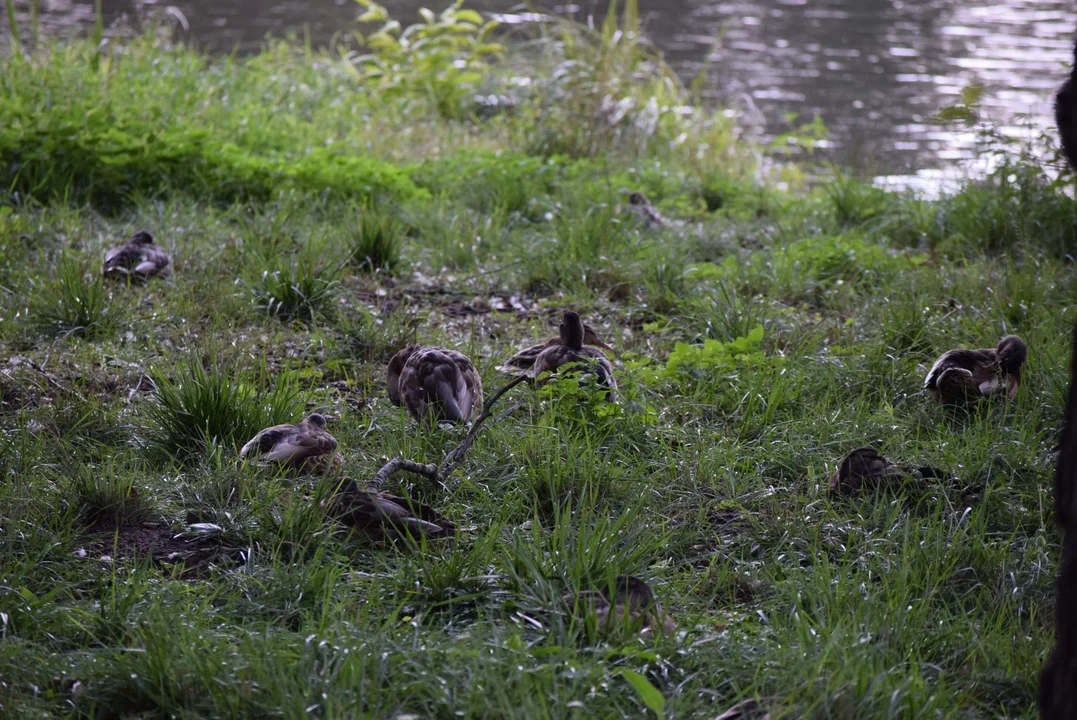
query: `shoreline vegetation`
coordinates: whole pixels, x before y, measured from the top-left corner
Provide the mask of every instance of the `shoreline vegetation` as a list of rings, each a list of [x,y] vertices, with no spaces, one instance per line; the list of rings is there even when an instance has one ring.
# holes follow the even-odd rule
[[[835,170],[809,183],[801,161],[825,128],[805,122],[769,149],[748,145],[730,115],[702,105],[643,40],[632,1],[591,29],[558,20],[500,29],[461,5],[411,21],[364,2],[362,22],[324,51],[277,39],[251,57],[208,57],[150,30],[128,37],[30,41],[27,27],[0,59],[0,715],[29,716],[713,717],[750,700],[776,718],[1036,717],[1037,675],[1051,645],[1057,545],[1050,490],[1068,380],[1077,233],[1073,178],[1014,153],[993,173],[936,200],[885,191]],[[469,355],[490,397],[509,381],[496,368],[518,350],[550,338],[565,310],[576,310],[610,346],[619,403],[575,379],[509,390],[480,432],[419,426],[386,399],[385,366],[408,343],[437,344]],[[315,413],[325,417],[348,475],[362,486],[392,457],[435,465],[465,439],[470,451],[440,481],[399,471],[380,490],[436,508],[457,532],[454,540],[375,542],[350,533],[327,513],[334,482],[237,464],[238,451],[258,430]],[[952,347],[989,348],[1010,333],[1029,343],[1017,397],[956,411],[933,404],[921,385],[935,358]],[[597,597],[630,577],[644,578],[677,632],[641,634],[579,618],[565,597]],[[827,494],[829,478],[849,451],[868,446],[900,465],[940,468],[940,473],[844,498]],[[174,258],[172,277],[128,285],[101,278],[104,252],[142,229]],[[636,192],[657,208],[641,223]]]

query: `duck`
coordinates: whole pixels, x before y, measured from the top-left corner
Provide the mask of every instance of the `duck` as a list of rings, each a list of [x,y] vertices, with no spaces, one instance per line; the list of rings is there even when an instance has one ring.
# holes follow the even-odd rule
[[[616,623],[625,623],[627,627],[635,629],[642,635],[657,633],[667,635],[676,631],[676,625],[657,602],[652,589],[644,580],[636,576],[623,575],[615,577],[612,596],[609,587],[598,590],[590,590],[568,593],[562,598],[576,616],[588,613],[594,616],[599,631],[607,631]]]
[[[285,469],[291,474],[324,474],[341,466],[343,459],[337,448],[338,442],[326,429],[327,419],[319,413],[312,413],[297,424],[282,424],[263,429],[241,448],[240,460],[256,460],[263,464],[274,464]]]
[[[1005,393],[1010,400],[1014,399],[1019,388],[1021,371],[1028,357],[1028,348],[1024,340],[1015,335],[1007,335],[1001,339],[995,349],[957,349],[946,352],[936,360],[925,379],[924,386],[936,401],[946,404],[960,404]]]
[[[938,470],[927,466],[913,467],[897,465],[879,454],[875,449],[868,447],[861,447],[850,452],[841,462],[830,477],[829,489],[832,494],[854,494],[864,489],[876,489],[892,481],[898,482],[917,476],[924,478],[946,478],[945,474]]]
[[[387,374],[388,395],[393,405],[405,407],[414,419],[469,423],[482,408],[483,398],[481,377],[470,359],[461,352],[440,347],[412,345],[397,352],[390,361]]]
[[[362,489],[353,478],[344,478],[334,496],[323,503],[331,515],[345,526],[374,540],[397,540],[404,537],[437,539],[455,536],[456,529],[454,524],[443,517],[432,507],[415,501],[375,490],[371,488]]]
[[[169,277],[173,270],[173,261],[167,252],[155,243],[153,236],[145,230],[135,233],[125,244],[111,248],[106,254],[103,266],[103,275],[110,278],[144,281],[153,277]]]
[[[642,192],[635,191],[629,194],[629,210],[637,216],[644,229],[648,230],[662,227],[665,223],[664,219],[661,215],[653,206]]]
[[[559,372],[563,367],[566,371],[574,366],[578,372],[584,366],[594,375],[598,384],[608,388],[607,400],[614,401],[618,384],[613,375],[612,365],[606,356],[598,349],[584,346],[584,325],[578,313],[571,311],[563,313],[563,318],[559,328],[559,342],[543,349],[536,358],[532,370],[532,378],[540,386],[549,380],[548,374]]]
[[[521,350],[507,359],[496,369],[500,372],[512,375],[530,374],[537,358],[544,350],[550,347],[562,344],[562,340],[559,336],[550,339],[546,342],[534,345]],[[608,350],[614,349],[599,337],[595,330],[588,323],[583,323],[583,344],[596,347]]]

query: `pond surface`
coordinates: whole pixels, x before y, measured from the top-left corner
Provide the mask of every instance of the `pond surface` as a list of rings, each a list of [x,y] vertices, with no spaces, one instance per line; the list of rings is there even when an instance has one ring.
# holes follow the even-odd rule
[[[983,163],[974,163],[978,134],[973,130],[940,125],[931,120],[940,109],[955,102],[963,88],[976,81],[984,85],[983,116],[1008,136],[1024,137],[1052,129],[1052,99],[1071,56],[1077,8],[1071,0],[639,0],[647,34],[687,82],[709,63],[708,94],[740,112],[744,123],[766,139],[789,129],[786,113],[798,113],[802,121],[819,114],[831,132],[825,153],[835,161],[871,175],[914,184],[983,170]],[[211,52],[256,51],[267,33],[279,34],[308,27],[315,43],[323,43],[339,30],[353,28],[359,6],[351,0],[182,0],[176,3],[171,22],[181,13],[195,44]],[[92,23],[92,1],[41,0],[45,31],[63,34]],[[163,12],[168,4],[151,0],[102,0],[109,23],[125,15],[136,22],[155,12]],[[441,9],[449,0],[384,0],[391,13],[406,23],[414,20],[420,5]],[[515,0],[468,0],[468,8],[507,13],[521,8]],[[584,0],[576,5],[546,6],[557,12],[602,16],[605,4]],[[30,0],[16,0],[16,8],[28,9]]]

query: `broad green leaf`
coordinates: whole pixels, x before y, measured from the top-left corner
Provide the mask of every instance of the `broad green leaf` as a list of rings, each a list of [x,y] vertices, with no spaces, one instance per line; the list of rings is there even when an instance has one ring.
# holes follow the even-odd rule
[[[435,14],[427,8],[420,8],[419,13],[426,23],[431,25],[435,24],[436,20]]]
[[[482,25],[482,16],[477,11],[466,9],[461,9],[456,11],[456,18],[461,21],[473,23],[477,25]]]
[[[634,671],[628,670],[622,670],[620,674],[629,682],[640,696],[646,706],[650,709],[661,719],[664,715],[665,699],[661,692],[656,688],[642,675]]]

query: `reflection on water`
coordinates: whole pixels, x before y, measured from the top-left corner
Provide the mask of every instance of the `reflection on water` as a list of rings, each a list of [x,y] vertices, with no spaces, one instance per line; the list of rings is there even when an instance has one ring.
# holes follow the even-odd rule
[[[901,175],[916,172],[926,179],[954,173],[976,153],[976,133],[932,123],[936,111],[956,100],[962,88],[975,81],[985,85],[984,114],[1006,134],[1017,137],[1050,128],[1052,93],[1060,83],[1071,52],[1077,13],[1073,0],[639,0],[648,34],[687,81],[709,64],[709,94],[739,110],[745,122],[765,137],[788,130],[785,113],[796,112],[804,121],[819,113],[831,131],[830,154],[836,161],[879,174]],[[255,51],[265,36],[308,27],[315,43],[327,41],[337,31],[353,28],[358,7],[353,0],[268,1],[264,0],[180,0],[168,21],[185,25],[192,41],[211,52]],[[63,34],[92,23],[92,2],[42,0],[41,26],[47,33]],[[137,22],[167,5],[156,0],[102,0],[108,22],[125,16]],[[393,15],[409,21],[423,4],[441,7],[449,0],[385,0]],[[518,0],[470,0],[467,7],[503,12],[518,8]],[[604,13],[604,2],[577,0],[577,15]],[[27,28],[29,0],[15,0]]]

